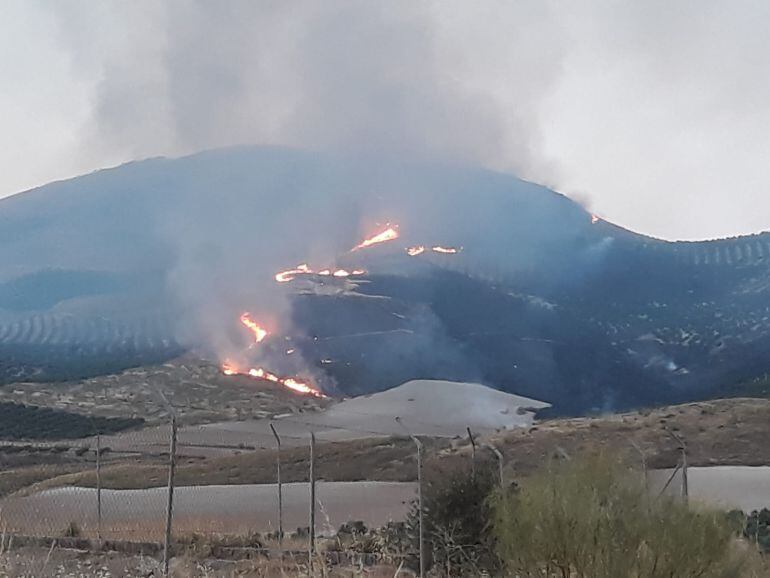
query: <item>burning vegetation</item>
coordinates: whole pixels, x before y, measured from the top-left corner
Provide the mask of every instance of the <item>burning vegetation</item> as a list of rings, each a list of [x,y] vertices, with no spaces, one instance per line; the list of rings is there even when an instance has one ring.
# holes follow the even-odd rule
[[[373,236],[366,239],[351,249],[351,253],[370,246],[394,240],[399,237],[398,225],[391,225],[387,223],[387,228],[381,232]]]
[[[228,376],[244,375],[277,383],[298,393],[312,395],[316,397],[323,398],[327,397],[321,391],[316,388],[308,381],[304,381],[294,377],[281,377],[260,367],[243,369],[229,361],[225,361],[222,365],[222,373]]]
[[[246,375],[257,379],[261,379],[276,383],[296,392],[322,398],[326,397],[323,393],[312,385],[311,382],[295,377],[281,377],[261,367],[256,367],[242,368],[230,360],[226,360],[222,365],[221,369],[224,375],[230,376],[239,375]],[[250,347],[263,342],[268,335],[268,331],[263,327],[253,320],[249,312],[244,312],[240,317],[241,324],[249,330],[254,335],[254,342]]]
[[[459,253],[462,249],[462,247],[448,247],[436,245],[431,247],[429,249],[422,245],[418,245],[416,246],[409,247],[405,250],[409,256],[417,256],[422,254],[429,250],[434,253],[449,255]]]
[[[246,312],[241,315],[240,320],[242,324],[252,332],[254,336],[255,344],[263,341],[268,334],[267,330],[262,327],[252,320],[249,313]]]
[[[432,252],[443,254],[457,254],[462,248],[449,247],[437,246],[433,246],[431,249]]]
[[[345,269],[333,269],[327,268],[319,270],[315,270],[303,263],[294,268],[276,273],[274,277],[277,282],[282,283],[290,282],[299,276],[330,276],[338,278],[342,278],[352,276],[359,276],[368,273],[363,269],[355,269],[350,271]]]
[[[244,375],[273,382],[299,393],[322,397],[327,397],[308,381],[293,377],[282,377],[261,367],[250,367],[244,368],[228,360],[222,364],[222,372],[227,376]],[[306,263],[302,263],[293,268],[277,272],[274,276],[275,281],[279,283],[288,283],[300,277],[323,277],[344,278],[364,275],[368,272],[364,269],[329,268],[315,270]],[[398,225],[386,223],[386,228],[380,232],[365,239],[348,252],[353,253],[366,248],[398,239],[400,235]],[[253,348],[264,341],[268,336],[268,331],[253,319],[248,311],[240,315],[240,323],[253,335],[253,343],[248,347]],[[463,248],[450,247],[438,245],[427,247],[423,245],[418,245],[405,248],[408,256],[417,256],[427,252],[450,255],[459,253]],[[289,349],[286,354],[294,353],[294,349]]]

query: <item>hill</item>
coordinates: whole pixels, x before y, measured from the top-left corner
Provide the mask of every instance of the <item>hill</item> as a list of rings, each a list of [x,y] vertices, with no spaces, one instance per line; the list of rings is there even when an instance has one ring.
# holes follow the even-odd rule
[[[472,381],[551,403],[562,414],[694,400],[770,371],[770,235],[697,243],[671,243],[645,237],[597,219],[562,195],[512,176],[469,167],[418,164],[373,158],[351,158],[280,149],[247,147],[203,153],[180,159],[150,159],[53,184],[0,200],[0,382],[72,380],[172,358],[188,349],[222,360],[244,353],[249,342],[237,318],[248,310],[267,322],[271,334],[260,352],[245,352],[276,373],[309,375],[331,394],[350,395],[384,390],[414,378]],[[307,262],[317,271],[327,266],[366,271],[354,277],[307,275],[288,283],[276,283],[275,273]],[[351,252],[352,247],[387,224],[398,224],[399,239]],[[452,248],[458,253],[430,251],[410,256],[404,249],[419,246]]]

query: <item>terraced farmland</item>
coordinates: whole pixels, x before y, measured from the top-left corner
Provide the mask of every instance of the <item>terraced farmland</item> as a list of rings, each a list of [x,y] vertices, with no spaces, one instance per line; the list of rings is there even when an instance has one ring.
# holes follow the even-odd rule
[[[165,360],[179,354],[182,350],[169,329],[172,325],[165,316],[157,315],[123,319],[112,319],[101,317],[83,317],[53,313],[26,315],[0,324],[0,382],[62,380],[103,374],[129,367]]]

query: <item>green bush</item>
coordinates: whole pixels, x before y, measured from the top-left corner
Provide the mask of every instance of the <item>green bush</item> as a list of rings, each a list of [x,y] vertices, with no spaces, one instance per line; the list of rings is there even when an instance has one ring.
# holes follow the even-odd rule
[[[676,577],[724,578],[740,576],[743,561],[733,543],[738,530],[725,514],[692,508],[672,499],[651,499],[643,486],[640,473],[629,470],[620,462],[601,456],[591,456],[568,462],[555,463],[539,474],[523,482],[519,490],[497,495],[494,500],[494,527],[499,555],[511,573],[520,577],[641,578]]]
[[[761,510],[752,512],[746,519],[744,535],[748,540],[755,543],[765,552],[770,553],[770,509],[764,508]]]
[[[434,568],[441,576],[477,576],[481,568],[490,570],[498,566],[491,529],[490,497],[497,484],[494,468],[489,464],[480,465],[474,474],[470,463],[438,463],[430,463],[427,469],[423,487],[424,537],[426,544],[426,566]],[[415,501],[406,521],[411,544],[411,552],[419,552],[419,510]],[[418,559],[413,556],[409,561],[411,567],[417,568]]]

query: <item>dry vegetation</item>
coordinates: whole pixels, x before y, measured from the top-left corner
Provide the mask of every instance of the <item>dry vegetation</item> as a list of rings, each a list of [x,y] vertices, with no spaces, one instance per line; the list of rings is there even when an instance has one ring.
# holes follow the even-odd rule
[[[622,414],[591,418],[555,419],[542,422],[527,431],[517,430],[502,433],[492,437],[492,441],[502,448],[515,471],[529,473],[538,467],[560,447],[569,453],[601,449],[623,452],[631,449],[631,439],[644,450],[650,467],[655,468],[675,467],[678,459],[677,443],[667,431],[675,432],[687,441],[689,463],[694,466],[723,465],[770,465],[770,446],[767,442],[770,425],[770,399],[737,398],[698,402]]]
[[[28,546],[19,547],[12,545],[0,549],[0,576],[19,578],[149,578],[162,576],[161,565],[157,556],[115,552],[100,552],[88,549],[64,547],[54,544],[50,547]],[[284,560],[270,559],[261,556],[253,559],[226,560],[203,557],[194,552],[185,552],[171,559],[169,577],[174,578],[302,578],[309,576],[307,560],[304,556]],[[326,578],[392,578],[397,572],[396,566],[337,566],[328,563],[320,554],[314,564],[318,576],[322,575]],[[403,569],[398,575],[407,578],[415,575]]]
[[[631,440],[644,450],[649,466],[655,468],[675,467],[678,459],[677,443],[667,431],[675,431],[688,441],[690,465],[770,465],[770,445],[767,440],[770,417],[770,400],[743,398],[694,403],[603,417],[544,420],[530,429],[507,431],[491,436],[490,440],[504,452],[509,469],[517,475],[527,475],[539,467],[552,456],[563,451],[573,454],[589,449],[605,448],[617,452],[634,454]],[[370,438],[350,441],[320,444],[317,449],[317,470],[319,478],[331,481],[377,480],[382,481],[413,481],[415,477],[414,446],[410,440],[402,438]],[[259,449],[222,457],[182,457],[176,474],[179,485],[271,483],[275,481],[275,451]],[[37,466],[22,467],[0,474],[0,489],[16,490],[35,483],[34,489],[67,485],[94,486],[95,478],[93,463],[65,464],[53,468]],[[143,457],[106,464],[102,472],[102,481],[105,488],[130,489],[158,486],[164,484],[167,474],[165,461]],[[300,447],[284,449],[282,463],[284,481],[306,481],[308,468],[308,449]],[[427,454],[434,460],[468,459],[470,445],[467,440],[436,439],[430,442]],[[488,452],[483,451],[481,455],[490,458]]]
[[[630,470],[624,462],[600,453],[583,455],[569,460],[553,461],[517,486],[496,492],[493,499],[494,525],[497,552],[510,575],[526,578],[615,578],[619,577],[650,578],[670,577],[701,578],[759,577],[763,561],[759,550],[739,537],[745,527],[745,520],[738,521],[723,512],[690,505],[678,499],[651,497],[637,471]]]
[[[192,358],[181,358],[166,364],[129,369],[119,373],[72,381],[49,383],[16,383],[0,386],[0,402],[30,403],[37,406],[109,417],[142,417],[150,424],[167,421],[167,413],[157,391],[163,391],[173,405],[178,408],[180,423],[191,424],[218,421],[262,418],[300,410],[311,411],[323,406],[325,402],[311,396],[298,396],[271,383],[242,376],[224,376],[216,365]]]

